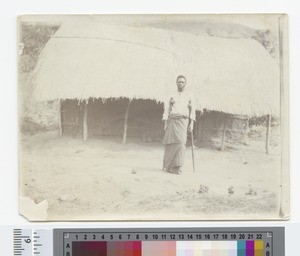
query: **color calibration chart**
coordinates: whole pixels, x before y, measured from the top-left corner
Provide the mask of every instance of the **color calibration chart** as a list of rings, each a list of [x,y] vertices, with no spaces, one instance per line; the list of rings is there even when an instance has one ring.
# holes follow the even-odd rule
[[[95,229],[54,229],[54,256],[154,256],[284,256],[284,228],[278,227],[268,228],[264,229],[260,228],[200,228],[178,229],[122,229],[118,230],[112,229],[105,229],[101,230]]]

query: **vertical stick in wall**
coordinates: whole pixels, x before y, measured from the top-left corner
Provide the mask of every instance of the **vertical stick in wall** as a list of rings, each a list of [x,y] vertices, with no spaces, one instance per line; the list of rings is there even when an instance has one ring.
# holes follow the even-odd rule
[[[271,115],[269,113],[267,116],[267,122],[266,120],[267,124],[266,139],[266,143],[265,147],[266,151],[266,154],[269,154],[269,150],[270,136],[271,119]]]
[[[59,105],[59,136],[62,137],[63,133],[63,111],[62,100],[60,100]]]
[[[195,135],[196,140],[198,140],[198,136],[199,126],[199,122],[200,116],[198,111],[196,111],[196,119],[194,125],[195,134],[196,136]]]
[[[83,142],[86,142],[88,138],[88,133],[87,118],[88,100],[85,100],[83,103],[84,110],[83,117]]]
[[[226,129],[227,123],[227,119],[228,118],[224,117],[223,125],[222,138],[221,147],[221,151],[223,151],[225,146]]]
[[[204,137],[205,123],[205,119],[206,109],[203,109],[202,116],[202,118],[200,118],[199,125],[199,135],[200,141],[202,141],[206,138]]]
[[[130,107],[131,100],[129,98],[128,103],[125,114],[124,125],[123,140],[123,144],[126,144],[127,136],[128,120],[129,111]]]
[[[248,117],[246,117],[245,122],[246,122],[243,136],[244,136],[244,143],[245,145],[249,145],[249,140],[248,136],[249,128],[249,121],[250,121]]]

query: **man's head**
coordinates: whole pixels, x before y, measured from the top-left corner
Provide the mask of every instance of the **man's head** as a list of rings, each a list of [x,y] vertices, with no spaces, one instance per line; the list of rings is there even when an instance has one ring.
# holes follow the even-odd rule
[[[183,75],[179,75],[177,78],[176,82],[177,84],[178,91],[181,92],[184,90],[186,83],[186,79]]]

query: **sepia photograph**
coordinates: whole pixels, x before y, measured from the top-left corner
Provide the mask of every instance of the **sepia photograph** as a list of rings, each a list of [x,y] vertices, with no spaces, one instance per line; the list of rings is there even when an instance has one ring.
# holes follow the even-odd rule
[[[288,17],[284,14],[259,14],[119,15],[100,15],[24,15],[18,17],[19,184],[19,213],[31,221],[44,221],[177,220],[289,220],[289,176],[288,47]]]

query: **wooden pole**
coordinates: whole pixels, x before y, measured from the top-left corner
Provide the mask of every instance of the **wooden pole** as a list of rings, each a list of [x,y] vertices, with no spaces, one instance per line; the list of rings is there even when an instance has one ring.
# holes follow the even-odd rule
[[[129,111],[130,107],[131,100],[129,100],[127,106],[125,114],[124,125],[123,140],[123,144],[126,144],[127,136],[128,120]]]
[[[88,100],[85,100],[83,103],[84,109],[83,124],[83,142],[86,142],[88,138],[88,133],[87,118],[87,112],[88,104]]]
[[[246,126],[244,132],[243,136],[244,134],[244,143],[245,145],[249,145],[249,140],[248,136],[249,128],[249,118],[247,117],[245,121],[246,121]]]
[[[271,116],[269,113],[267,116],[267,122],[266,120],[267,124],[266,139],[266,143],[265,147],[266,151],[266,154],[269,154],[269,150],[270,136],[270,132],[271,120]]]
[[[202,118],[202,120],[200,120],[199,125],[200,140],[202,141],[206,138],[204,138],[205,122],[206,109],[203,109]]]
[[[225,116],[223,125],[222,138],[221,147],[221,151],[223,151],[225,146],[226,129],[227,123],[227,119]]]
[[[198,138],[199,124],[200,115],[198,111],[196,111],[196,119],[194,124],[195,134],[196,136],[195,137],[197,142]]]
[[[60,100],[59,105],[59,136],[62,137],[63,133],[63,111],[62,100]]]

